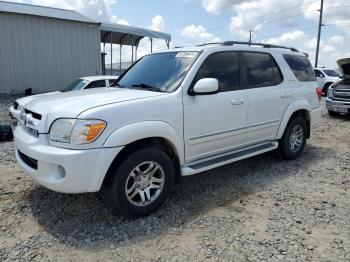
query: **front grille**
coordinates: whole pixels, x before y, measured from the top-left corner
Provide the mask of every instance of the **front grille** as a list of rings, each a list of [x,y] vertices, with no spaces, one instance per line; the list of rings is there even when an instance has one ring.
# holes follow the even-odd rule
[[[350,101],[350,85],[348,84],[342,83],[338,83],[334,90],[334,98],[343,101]]]
[[[38,162],[37,160],[30,157],[26,155],[19,151],[18,150],[18,154],[21,160],[25,163],[32,168],[37,170],[38,168]]]
[[[34,112],[27,109],[25,109],[25,113],[27,114],[31,114],[33,117],[34,118],[40,120],[41,120],[42,116],[39,114]]]

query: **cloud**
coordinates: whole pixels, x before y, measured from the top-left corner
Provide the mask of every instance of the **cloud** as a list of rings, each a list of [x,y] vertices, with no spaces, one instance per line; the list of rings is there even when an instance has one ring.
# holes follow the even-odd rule
[[[165,27],[165,22],[163,17],[159,15],[157,15],[152,18],[152,24],[150,28],[153,30],[158,31],[163,31],[163,30]]]
[[[120,19],[114,15],[111,15],[109,20],[111,23],[115,23],[125,25],[129,25],[129,22],[123,19]]]
[[[214,34],[207,32],[207,29],[200,25],[196,25],[198,26],[192,24],[192,25],[187,26],[181,30],[181,34],[184,36],[194,40],[196,40],[199,42],[205,43],[210,42],[216,42],[220,41],[220,38],[216,37]]]
[[[207,12],[215,14],[218,14],[224,10],[228,9],[226,8],[231,8],[234,4],[239,2],[241,1],[227,0],[202,0],[202,5],[206,10]]]
[[[118,18],[110,12],[112,6],[117,2],[114,0],[59,0],[32,0],[31,2],[36,5],[41,5],[72,10],[79,12],[93,19],[100,21],[105,21],[115,23],[125,24],[127,25],[129,24],[126,20]]]
[[[337,27],[349,33],[350,25],[350,5],[348,0],[333,0],[331,1],[324,1],[324,8],[323,23],[327,26],[322,29],[325,30],[332,30],[331,28]],[[318,21],[319,17],[319,12],[314,11],[320,9],[320,2],[316,1],[311,3],[306,0],[304,0],[302,7],[303,12],[305,18],[311,20]],[[327,27],[328,23],[329,27]]]
[[[293,31],[282,34],[278,37],[266,39],[262,41],[264,42],[279,45],[291,46],[297,48],[301,51],[306,52],[310,55],[309,58],[312,64],[314,63],[317,40],[315,37],[312,37],[304,32],[299,30]],[[340,43],[345,39],[342,36],[336,35],[320,41],[320,45],[319,66],[336,66],[336,61],[345,55],[340,51],[341,47],[334,45]]]

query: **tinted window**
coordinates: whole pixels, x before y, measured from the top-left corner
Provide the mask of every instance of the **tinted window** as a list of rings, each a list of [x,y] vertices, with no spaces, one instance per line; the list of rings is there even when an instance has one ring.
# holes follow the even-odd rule
[[[113,84],[116,80],[117,79],[109,79],[109,86],[112,86]]]
[[[325,73],[326,74],[329,76],[334,77],[339,77],[339,74],[334,70],[330,70],[326,69],[328,70],[323,70]]]
[[[318,77],[324,76],[321,71],[317,70],[314,70],[315,76]]]
[[[89,89],[93,88],[106,87],[106,83],[105,80],[97,80],[99,81],[94,81],[87,85],[84,89]]]
[[[72,83],[67,86],[63,89],[60,91],[65,92],[76,90],[79,90],[83,88],[87,83],[87,81],[86,80],[78,79],[76,80]]]
[[[276,85],[282,82],[282,76],[280,71],[276,63],[272,57],[268,54],[264,53],[251,52],[243,53],[243,59],[245,67],[245,74],[248,88],[250,88]]]
[[[301,56],[285,54],[283,56],[293,72],[296,78],[300,81],[306,82],[307,81],[316,81],[314,71],[307,57],[305,56]]]
[[[195,83],[199,80],[205,78],[216,78],[219,82],[219,91],[222,92],[230,91],[234,90],[238,90],[240,86],[240,68],[239,63],[238,54],[234,52],[220,52],[222,53],[217,53],[209,55],[203,63],[200,68],[193,82]]]
[[[199,52],[168,52],[164,53],[152,54],[143,57],[112,85],[123,88],[138,89],[143,89],[152,91],[169,92],[176,90],[186,75],[191,65],[195,60]]]

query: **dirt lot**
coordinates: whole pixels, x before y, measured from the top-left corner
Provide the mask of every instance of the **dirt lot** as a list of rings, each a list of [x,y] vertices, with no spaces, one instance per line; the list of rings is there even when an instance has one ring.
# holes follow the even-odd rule
[[[55,193],[37,185],[22,172],[14,160],[13,149],[13,142],[0,143],[0,261],[28,261],[32,260],[67,261],[88,261],[103,260],[126,261],[318,261],[350,261],[350,117],[331,118],[325,114],[321,123],[313,129],[312,134],[304,153],[297,161],[285,161],[270,153],[242,161],[191,177],[187,177],[174,187],[174,194],[164,207],[155,214],[146,218],[131,220],[111,215],[94,194],[71,195]],[[1,99],[1,121],[5,120],[6,114],[4,110],[9,104],[9,100]]]

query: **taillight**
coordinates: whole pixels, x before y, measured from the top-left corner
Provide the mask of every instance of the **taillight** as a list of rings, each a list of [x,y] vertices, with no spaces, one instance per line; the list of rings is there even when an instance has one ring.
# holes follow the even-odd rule
[[[316,91],[317,95],[319,100],[321,100],[322,94],[322,88],[318,87],[317,86]]]

